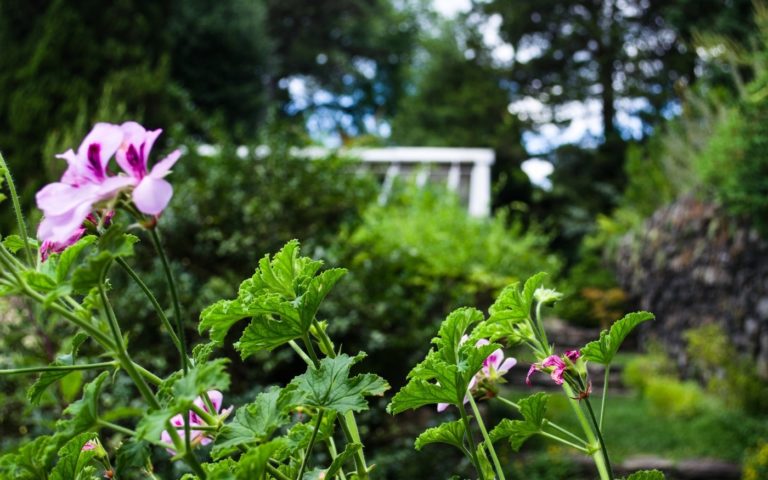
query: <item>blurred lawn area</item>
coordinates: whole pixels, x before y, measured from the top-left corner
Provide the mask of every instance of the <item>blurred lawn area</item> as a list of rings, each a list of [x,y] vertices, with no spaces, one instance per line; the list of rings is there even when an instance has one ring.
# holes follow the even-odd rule
[[[716,402],[702,412],[686,417],[661,415],[645,398],[635,394],[608,396],[604,421],[605,438],[613,461],[621,461],[631,456],[653,455],[675,460],[706,457],[734,462],[742,462],[746,450],[756,445],[760,438],[768,437],[768,416],[752,416],[741,412],[719,408]],[[566,397],[554,391],[549,402],[547,418],[575,432],[580,431]],[[526,389],[509,389],[501,395],[514,400],[530,395],[533,391]],[[507,415],[500,403],[494,402],[494,414]],[[593,396],[593,405],[598,411],[600,400],[599,395]],[[535,442],[539,445],[548,445],[552,443],[539,437]]]

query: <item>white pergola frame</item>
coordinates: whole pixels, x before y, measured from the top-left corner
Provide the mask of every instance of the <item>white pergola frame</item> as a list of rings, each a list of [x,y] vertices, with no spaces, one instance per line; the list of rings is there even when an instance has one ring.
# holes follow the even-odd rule
[[[385,202],[395,179],[399,176],[401,165],[422,165],[428,168],[417,174],[416,181],[421,186],[427,181],[430,165],[450,166],[446,184],[449,189],[455,191],[460,187],[461,165],[471,165],[468,201],[469,214],[476,217],[486,217],[490,215],[491,205],[491,168],[495,161],[495,155],[493,149],[477,148],[416,147],[356,148],[333,150],[320,147],[310,147],[292,150],[295,155],[310,158],[323,158],[332,153],[358,159],[364,163],[388,164],[380,198],[380,202]],[[206,156],[215,155],[217,150],[215,146],[203,145],[197,148],[198,154]],[[255,149],[256,156],[268,155],[269,151],[268,147],[262,146]],[[240,147],[237,154],[245,158],[248,152],[247,147]]]

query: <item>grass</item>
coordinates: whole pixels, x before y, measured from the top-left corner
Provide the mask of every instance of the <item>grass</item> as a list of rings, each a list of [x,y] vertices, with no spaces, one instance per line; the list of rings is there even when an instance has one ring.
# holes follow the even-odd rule
[[[659,456],[675,460],[706,457],[741,463],[746,450],[757,444],[759,440],[768,438],[768,418],[751,416],[735,411],[730,411],[712,406],[690,416],[671,416],[654,409],[647,400],[638,395],[614,396],[608,398],[604,422],[604,435],[611,455],[615,462],[632,456],[645,455]],[[564,395],[557,394],[551,396],[547,417],[575,432],[579,429]],[[515,390],[504,393],[510,399],[521,398],[530,394],[530,390]],[[494,415],[510,415],[500,403],[494,401],[493,410]],[[531,447],[549,445],[538,439]],[[594,396],[593,405],[599,409],[599,396]]]

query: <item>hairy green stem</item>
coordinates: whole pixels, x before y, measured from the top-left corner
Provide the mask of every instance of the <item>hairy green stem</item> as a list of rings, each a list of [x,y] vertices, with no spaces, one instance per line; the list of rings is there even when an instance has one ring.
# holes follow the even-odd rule
[[[588,453],[588,450],[584,447],[573,443],[556,435],[544,431],[540,431],[539,434],[546,437],[564,444],[580,451],[583,453]]]
[[[599,418],[599,424],[598,428],[602,431],[603,418],[605,410],[606,400],[606,396],[608,388],[610,369],[610,365],[606,365],[605,368],[604,380]]]
[[[297,475],[296,480],[301,480],[307,465],[309,457],[310,457],[319,431],[321,427],[321,423],[325,412],[321,409],[318,413],[313,431],[308,444]]]
[[[133,430],[127,428],[111,422],[100,419],[98,419],[96,423],[101,426],[108,428],[128,436],[136,437],[138,433]]]
[[[586,405],[592,421],[595,428],[595,432],[597,436],[599,443],[609,476],[612,480],[614,478],[607,450],[607,447],[602,435],[601,430],[599,426],[592,407],[588,397],[584,399]]]
[[[478,424],[486,446],[491,457],[499,480],[505,480],[505,477],[493,444],[489,436],[476,403],[472,395],[470,393],[468,397],[470,405],[475,416],[476,423]]]
[[[203,419],[208,425],[213,426],[217,425],[219,423],[217,418],[197,405],[193,403],[190,407],[190,409]]]
[[[313,362],[294,340],[290,340],[289,343],[290,347],[298,354],[307,365],[314,366]]]
[[[171,297],[180,348],[181,362],[184,375],[187,373],[188,361],[188,355],[186,341],[186,337],[181,314],[181,308],[176,283],[156,227],[148,230],[156,251],[161,260],[162,267],[167,281]]]
[[[330,455],[332,460],[335,461],[338,456],[337,450],[333,436],[329,436],[325,441]],[[341,480],[347,480],[342,468],[340,469],[338,474]]]
[[[112,361],[110,362],[103,362],[87,364],[73,365],[58,365],[20,368],[16,369],[4,369],[0,370],[0,375],[8,375],[34,373],[50,372],[79,371],[96,369],[113,367],[117,365],[117,362]]]
[[[138,275],[123,258],[118,257],[116,261],[131,278],[143,292],[152,305],[166,330],[167,330],[172,341],[181,355],[182,355],[182,349],[179,338],[163,309],[154,295],[148,287]]]
[[[17,223],[18,230],[24,246],[25,255],[29,266],[33,267],[35,263],[29,243],[26,226],[22,213],[19,199],[12,176],[2,153],[0,153],[0,169],[6,180]]]
[[[362,445],[362,441],[357,426],[354,415],[351,411],[336,417],[343,431],[345,438],[348,443],[358,443]],[[358,479],[363,480],[368,480],[368,469],[362,447],[355,453],[354,457]],[[309,366],[316,368],[319,366],[319,360],[308,334],[303,334],[302,339],[309,356],[305,358]],[[323,331],[318,328],[318,336],[321,338],[328,335]],[[330,338],[324,340],[330,343]],[[298,347],[295,343],[292,346]]]
[[[148,229],[157,254],[160,258],[163,269],[171,296],[178,338],[180,347],[179,351],[180,355],[180,359],[183,375],[186,376],[188,371],[188,355],[186,342],[186,338],[176,284],[169,262],[158,233],[156,227]],[[190,445],[190,438],[191,434],[187,417],[185,415],[184,424],[184,432],[185,448],[188,453],[191,452]]]
[[[478,474],[480,480],[485,480],[485,478],[480,464],[478,459],[474,441],[471,433],[469,420],[462,400],[459,400],[458,406],[460,414],[465,430],[465,436],[469,442],[469,447],[470,459]]]
[[[566,381],[562,387],[585,435],[589,446],[599,449],[594,431],[584,413],[578,400],[575,399],[575,393]],[[601,479],[602,480],[614,480],[610,475],[601,451],[597,450],[591,454]]]
[[[565,428],[547,419],[544,419],[544,425],[549,426],[569,436],[584,445],[587,445],[587,442],[582,438]],[[518,411],[520,411],[520,406],[516,403],[512,401],[502,397],[498,396],[497,399],[506,404],[513,407]]]
[[[136,386],[151,408],[156,409],[160,409],[160,404],[143,377],[136,368],[128,353],[122,337],[118,323],[105,289],[103,280],[103,276],[106,271],[106,267],[102,273],[102,278],[98,285],[98,290],[105,309],[109,325],[115,338],[116,353],[122,367],[131,378]]]
[[[275,467],[267,463],[266,468],[269,473],[276,478],[280,480],[291,480],[290,478],[281,472]]]

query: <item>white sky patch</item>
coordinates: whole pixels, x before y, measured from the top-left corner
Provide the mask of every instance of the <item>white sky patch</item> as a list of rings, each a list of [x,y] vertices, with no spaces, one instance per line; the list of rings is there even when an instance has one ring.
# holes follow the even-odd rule
[[[458,13],[470,11],[472,5],[470,0],[433,0],[433,6],[435,10],[446,18],[454,18]]]
[[[525,161],[521,164],[521,168],[533,184],[542,188],[542,189],[549,190],[552,185],[548,177],[554,172],[554,166],[548,161],[536,158],[532,158]]]

